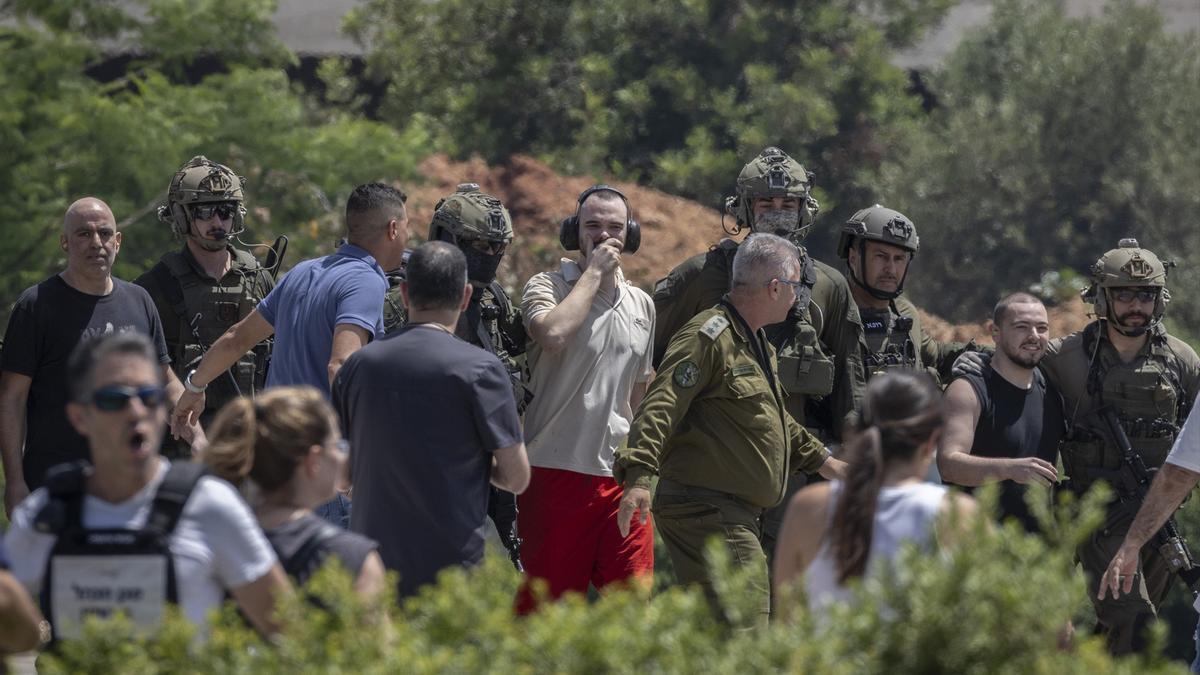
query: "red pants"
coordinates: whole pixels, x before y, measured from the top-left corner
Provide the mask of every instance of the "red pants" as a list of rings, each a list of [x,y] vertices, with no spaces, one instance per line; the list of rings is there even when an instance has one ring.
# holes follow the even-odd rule
[[[617,527],[617,515],[623,491],[613,478],[563,470],[534,467],[528,489],[518,497],[518,531],[523,540],[521,556],[528,577],[517,597],[517,613],[525,614],[537,608],[530,587],[530,579],[545,579],[550,597],[557,598],[567,592],[586,593],[589,583],[600,589],[610,584],[636,579],[649,585],[653,571],[653,528],[650,519],[645,524],[639,523],[640,513],[635,513],[628,538],[622,537]]]

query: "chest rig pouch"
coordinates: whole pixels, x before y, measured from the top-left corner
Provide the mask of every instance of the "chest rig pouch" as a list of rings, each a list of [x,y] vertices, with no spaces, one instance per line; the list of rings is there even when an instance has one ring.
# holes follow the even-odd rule
[[[473,300],[461,317],[456,332],[461,338],[494,354],[501,360],[509,374],[512,384],[519,414],[523,414],[533,398],[533,393],[527,385],[524,354],[526,338],[523,323],[502,286],[494,281],[480,292],[478,301]]]
[[[900,315],[893,307],[889,312],[864,312],[860,309],[864,324],[864,332],[867,348],[864,358],[865,375],[868,380],[892,370],[914,370],[920,366],[916,346],[911,337],[914,322],[912,318]]]
[[[1150,354],[1127,364],[1121,364],[1115,354],[1098,353],[1089,371],[1088,391],[1095,403],[1113,406],[1133,449],[1140,455],[1148,468],[1154,470],[1162,465],[1174,444],[1180,419],[1180,402],[1186,398],[1171,368],[1174,363],[1171,355],[1157,336],[1151,336]],[[1084,489],[1099,478],[1110,479],[1109,474],[1120,470],[1122,459],[1121,452],[1104,431],[1104,422],[1090,412],[1073,430],[1071,437],[1064,445],[1062,457],[1069,474]],[[1087,345],[1087,337],[1097,338],[1085,335],[1085,345],[1091,354],[1091,345]]]
[[[47,561],[40,601],[43,613],[52,626],[54,640],[80,638],[87,617],[105,618],[124,613],[139,630],[147,632],[161,625],[166,604],[178,601],[176,573],[168,541],[197,482],[206,472],[203,465],[187,462],[173,462],[156,493],[145,526],[140,529],[85,529],[82,524],[82,510],[88,466],[83,461],[55,467],[47,476],[46,485],[51,498],[35,518],[35,527],[39,532],[58,536]]]
[[[817,280],[815,267],[810,256],[801,248],[803,259],[801,273],[802,287],[797,290],[797,300],[784,322],[766,328],[768,339],[777,349],[779,383],[787,395],[800,395],[812,397],[824,397],[832,392],[835,379],[834,363],[828,351],[820,342],[818,331],[809,309],[813,288]]]
[[[214,284],[196,272],[180,252],[171,252],[164,255],[162,261],[165,267],[155,267],[161,273],[158,282],[179,320],[179,334],[174,336],[176,347],[171,359],[180,377],[196,366],[206,351],[225,331],[252,312],[265,294],[265,288],[259,284],[259,275],[266,272],[249,253],[235,250],[231,273],[239,280],[232,285]],[[209,409],[214,410],[238,395],[253,395],[263,388],[270,354],[270,341],[257,345],[230,368],[229,375],[217,378],[206,402]]]

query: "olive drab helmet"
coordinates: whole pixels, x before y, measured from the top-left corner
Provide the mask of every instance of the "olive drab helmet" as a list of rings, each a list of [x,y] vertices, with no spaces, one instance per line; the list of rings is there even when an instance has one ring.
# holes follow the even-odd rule
[[[777,147],[771,146],[766,148],[753,160],[744,166],[737,179],[735,195],[727,198],[725,204],[727,214],[735,217],[738,231],[745,227],[754,231],[754,199],[759,198],[797,198],[800,203],[799,218],[794,230],[785,234],[796,243],[803,241],[820,209],[819,204],[811,195],[811,184],[814,174]]]
[[[860,210],[848,219],[842,228],[837,245],[837,254],[849,264],[849,252],[852,246],[858,246],[860,260],[864,259],[865,245],[866,241],[874,241],[899,247],[909,252],[910,262],[919,249],[919,239],[914,225],[908,217],[897,211],[877,204],[871,207]],[[865,279],[858,279],[852,267],[849,271],[851,279],[874,297],[883,300],[891,300],[901,295],[907,271],[894,292],[884,291],[869,285]]]
[[[1121,333],[1130,336],[1140,336],[1160,323],[1170,298],[1166,285],[1168,270],[1174,263],[1161,261],[1156,254],[1140,246],[1135,238],[1120,239],[1117,249],[1108,250],[1090,269],[1092,283],[1082,291],[1083,301],[1092,303],[1097,318],[1108,321]],[[1119,323],[1111,313],[1112,307],[1109,295],[1110,290],[1131,287],[1150,287],[1159,289],[1152,316],[1146,326],[1126,327]]]
[[[174,233],[181,237],[189,237],[192,218],[191,208],[200,204],[222,202],[231,202],[237,205],[233,215],[232,231],[227,236],[232,237],[244,231],[244,217],[245,213],[243,188],[244,179],[236,174],[228,167],[198,155],[187,162],[172,177],[167,194],[167,203],[159,207],[157,213],[160,221],[170,225]]]
[[[499,199],[480,191],[479,186],[474,183],[459,184],[454,193],[438,202],[430,225],[428,241],[446,241],[460,248],[467,258],[469,279],[474,282],[485,284],[492,282],[506,246],[512,241],[514,234],[511,216]],[[481,242],[493,245],[490,251],[480,250],[487,248],[478,246]]]

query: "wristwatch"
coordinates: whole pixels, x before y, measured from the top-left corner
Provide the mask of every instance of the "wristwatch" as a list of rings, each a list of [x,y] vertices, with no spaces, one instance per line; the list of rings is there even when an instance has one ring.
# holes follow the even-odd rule
[[[192,381],[192,377],[196,372],[195,368],[187,373],[183,382],[185,389],[189,392],[195,394],[200,394],[204,393],[208,385],[200,386],[195,385]]]

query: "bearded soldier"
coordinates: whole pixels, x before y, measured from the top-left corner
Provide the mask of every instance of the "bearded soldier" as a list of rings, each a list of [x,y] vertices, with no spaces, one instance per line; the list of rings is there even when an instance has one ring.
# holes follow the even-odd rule
[[[846,261],[851,292],[862,319],[865,337],[863,360],[866,380],[893,369],[926,370],[939,381],[946,381],[955,359],[965,351],[978,349],[974,343],[943,343],[924,332],[916,306],[901,294],[911,263],[919,249],[919,238],[912,220],[896,211],[877,204],[854,214],[843,226],[837,248],[838,255]]]
[[[454,193],[438,202],[429,231],[428,241],[444,241],[458,247],[466,256],[468,277],[474,290],[468,307],[460,316],[455,333],[459,338],[493,353],[504,363],[512,379],[518,410],[522,414],[531,397],[522,380],[526,337],[519,309],[496,279],[497,269],[514,235],[511,216],[498,198],[481,192],[477,183],[459,184]],[[514,564],[519,565],[519,539],[516,533],[516,500],[514,495],[492,487],[489,513]],[[397,296],[398,284],[393,283],[384,306],[385,331],[390,332],[407,323],[407,316]]]
[[[157,264],[134,281],[148,291],[158,311],[175,372],[182,379],[195,368],[208,347],[229,328],[247,316],[276,284],[272,275],[254,256],[231,245],[232,238],[244,231],[244,203],[243,180],[226,166],[198,155],[182,166],[169,183],[167,203],[158,209],[158,217],[186,242],[180,250],[165,253]],[[215,380],[208,393],[201,421],[206,424],[222,405],[238,395],[253,395],[263,386],[270,353],[270,341],[264,341],[238,360],[227,372]]]
[[[862,366],[863,326],[844,276],[831,267],[813,259],[801,246],[820,207],[810,193],[812,173],[777,147],[768,147],[742,169],[737,181],[737,194],[726,200],[726,210],[736,218],[737,232],[746,229],[785,237],[800,247],[802,271],[796,301],[785,320],[764,329],[778,353],[778,374],[787,413],[826,443],[839,438],[843,420],[859,406],[865,385]],[[653,296],[656,308],[655,365],[659,364],[673,335],[697,314],[715,306],[730,289],[731,270],[738,243],[727,238],[713,248],[682,263],[656,284]],[[764,530],[765,549],[770,553],[785,509],[777,508],[767,512]],[[788,494],[781,502],[786,505],[791,494],[805,483],[803,474],[790,479]]]
[[[1063,395],[1070,434],[1062,449],[1062,460],[1073,490],[1082,493],[1098,480],[1105,480],[1119,492],[1129,489],[1121,482],[1122,452],[1104,419],[1105,409],[1112,410],[1134,450],[1151,470],[1161,466],[1171,448],[1179,428],[1194,403],[1200,381],[1200,359],[1189,345],[1167,333],[1161,322],[1170,296],[1166,286],[1167,266],[1152,252],[1139,246],[1135,239],[1124,239],[1091,267],[1092,284],[1084,291],[1084,297],[1093,303],[1097,320],[1080,331],[1052,344],[1042,366]],[[1107,634],[1110,650],[1119,655],[1142,648],[1145,627],[1154,617],[1173,579],[1165,560],[1153,546],[1142,548],[1142,562],[1135,592],[1121,598],[1095,602],[1099,628]],[[1123,540],[1138,507],[1113,499],[1106,524],[1079,547],[1078,556],[1087,574],[1091,598],[1096,598],[1100,577]]]

